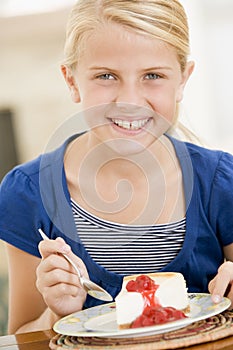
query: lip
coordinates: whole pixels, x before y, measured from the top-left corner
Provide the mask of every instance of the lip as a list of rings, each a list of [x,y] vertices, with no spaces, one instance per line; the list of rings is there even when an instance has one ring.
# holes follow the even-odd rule
[[[109,118],[109,120],[113,129],[125,135],[136,135],[146,131],[145,130],[148,126],[152,119],[151,117],[139,118],[129,118],[115,117],[113,118]],[[140,122],[146,121],[144,125],[143,123],[143,126],[138,128],[139,129],[130,129],[124,128],[116,124],[114,121],[118,121],[123,121],[129,123],[138,122],[142,121]]]

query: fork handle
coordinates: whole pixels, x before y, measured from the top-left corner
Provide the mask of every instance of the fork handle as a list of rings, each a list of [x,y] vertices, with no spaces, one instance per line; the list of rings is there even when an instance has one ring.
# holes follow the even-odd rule
[[[80,271],[76,265],[73,261],[73,260],[70,259],[70,257],[63,253],[61,255],[70,263],[76,272],[79,278],[79,280],[82,276],[81,277],[81,273]]]

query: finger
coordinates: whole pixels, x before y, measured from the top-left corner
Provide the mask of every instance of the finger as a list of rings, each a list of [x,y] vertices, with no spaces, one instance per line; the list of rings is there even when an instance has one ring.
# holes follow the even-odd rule
[[[77,267],[79,270],[81,274],[81,276],[85,276],[83,277],[89,278],[87,270],[85,265],[83,261],[71,251],[67,254],[66,254],[74,263]],[[75,271],[73,267],[72,266],[73,271]]]
[[[82,288],[81,283],[80,285],[80,280],[76,272],[68,261],[61,255],[53,254],[42,260],[37,268],[36,273],[37,277],[36,284],[37,288],[42,295],[44,292],[44,288],[51,287],[57,284],[62,283],[72,284],[78,287]],[[81,273],[84,275],[83,269],[79,266]],[[78,257],[76,261],[83,262]]]
[[[71,285],[60,284],[52,287],[48,288],[44,291],[43,296],[45,302],[51,310],[52,310],[58,315],[63,316],[72,313],[77,310],[81,310],[84,302],[86,298],[86,292],[82,289],[75,287]]]
[[[62,276],[67,276],[63,282],[67,282],[68,278],[73,281],[76,281],[75,284],[80,285],[80,281],[79,277],[71,264],[61,255],[56,254],[52,254],[46,258],[41,261],[36,270],[37,282],[38,289],[41,291],[44,286],[51,286],[60,281],[62,281]],[[82,276],[84,276],[88,278],[88,274],[86,273],[86,269],[81,259],[77,258],[76,263],[80,271]],[[75,256],[72,256],[73,260]],[[81,264],[78,266],[78,262]]]
[[[76,298],[80,293],[84,293],[83,292],[80,288],[76,286],[63,283],[59,283],[59,284],[53,286],[45,289],[43,294],[44,300],[50,304],[54,303],[57,300],[63,299],[66,297],[71,297]]]
[[[43,259],[50,255],[51,254],[59,253],[62,254],[66,254],[70,253],[71,249],[69,245],[60,237],[59,237],[54,240],[41,240],[38,246],[39,251]]]
[[[213,293],[215,287],[217,276],[215,276],[214,279],[211,280],[208,285],[208,289],[211,294]]]
[[[59,237],[55,239],[57,240],[51,240],[41,241],[38,246],[43,260],[44,259],[48,258],[50,255],[54,255],[52,259],[54,259],[55,254],[65,254],[69,256],[74,262],[80,270],[82,276],[88,277],[88,273],[87,272],[86,267],[82,260],[73,253],[70,246],[67,244],[65,242],[61,237]],[[65,258],[61,258],[66,261],[66,265],[70,267],[70,265]],[[67,266],[66,269],[68,270]],[[61,265],[60,266],[62,269]]]
[[[71,267],[70,263],[61,255],[56,254],[52,254],[41,260],[40,264],[38,265],[37,272],[40,274],[44,274],[51,271],[55,269],[58,269],[73,273],[74,273],[73,269]]]
[[[212,297],[213,302],[217,303],[220,302],[226,291],[230,283],[233,279],[233,274],[232,263],[229,264],[228,262],[220,266],[217,276],[214,279],[210,285]]]
[[[51,287],[60,283],[62,283],[72,285],[81,288],[81,285],[78,278],[77,274],[69,273],[65,271],[59,269],[55,269],[43,275],[42,278],[38,278],[38,287],[41,289],[49,287]]]
[[[44,240],[39,243],[39,250],[41,254],[42,258],[42,262],[38,269],[39,274],[45,265],[44,272],[47,272],[51,270],[55,267],[59,267],[68,271],[76,272],[72,266],[65,258],[66,257],[61,256],[63,260],[63,264],[58,265],[58,261],[55,260],[55,256],[57,256],[60,254],[64,254],[68,256],[75,263],[77,267],[80,271],[81,275],[89,279],[89,276],[86,267],[82,260],[73,253],[69,245],[66,244],[64,240],[60,236],[54,240]],[[46,265],[42,264],[46,259]],[[66,263],[66,268],[64,264],[64,263]]]
[[[230,299],[231,303],[231,306],[230,304],[229,309],[232,309],[233,303],[233,288],[232,284],[227,287],[229,287],[228,289],[228,293],[224,295],[229,299]]]
[[[77,279],[77,274],[74,273],[71,268],[69,263],[63,257],[56,254],[53,254],[42,260],[41,261],[36,270],[36,277],[37,275],[36,284],[37,288],[42,294],[44,289],[44,288],[49,287],[57,283],[62,280],[63,276],[67,274],[70,275],[70,279]],[[65,282],[66,282],[68,277],[66,277],[64,281]]]

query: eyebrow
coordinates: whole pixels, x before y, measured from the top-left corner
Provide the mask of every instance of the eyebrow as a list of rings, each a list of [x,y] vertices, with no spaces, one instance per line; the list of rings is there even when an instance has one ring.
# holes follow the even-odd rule
[[[103,66],[90,66],[89,69],[92,70],[112,70],[112,68]]]
[[[155,66],[151,67],[141,69],[144,71],[159,70],[172,70],[172,67],[166,66]],[[90,66],[89,69],[92,70],[108,70],[113,71],[116,69],[104,66]]]
[[[157,70],[172,70],[172,67],[166,66],[153,66],[155,67],[151,67],[143,69],[144,71]]]

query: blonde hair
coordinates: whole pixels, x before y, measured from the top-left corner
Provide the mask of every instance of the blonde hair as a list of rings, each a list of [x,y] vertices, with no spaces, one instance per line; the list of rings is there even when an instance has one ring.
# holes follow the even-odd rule
[[[63,64],[74,69],[78,61],[85,49],[85,43],[89,36],[93,34],[99,26],[109,23],[113,23],[121,25],[130,30],[139,34],[162,40],[172,46],[176,50],[178,62],[180,63],[181,71],[185,70],[190,51],[189,36],[189,29],[187,17],[184,9],[179,0],[78,0],[74,6],[70,14],[67,25],[66,39],[64,51],[64,59]],[[179,122],[179,105],[177,105],[177,109],[175,117],[173,121],[173,125],[167,132],[171,134],[177,131],[180,133],[181,138],[197,143],[199,140],[191,131]]]
[[[147,35],[153,38],[160,39],[171,45],[175,48],[182,72],[184,70],[187,62],[187,58],[189,54],[189,31],[186,14],[183,7],[178,0],[78,0],[74,6],[70,14],[67,25],[67,30],[65,47],[64,52],[65,55],[64,64],[72,68],[75,66],[80,56],[85,48],[85,42],[88,36],[92,34],[100,24],[111,23],[116,23],[136,32],[140,34]]]

